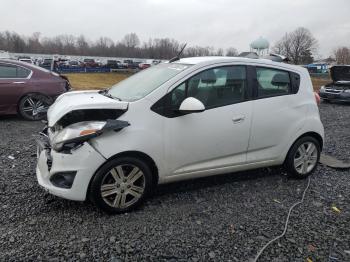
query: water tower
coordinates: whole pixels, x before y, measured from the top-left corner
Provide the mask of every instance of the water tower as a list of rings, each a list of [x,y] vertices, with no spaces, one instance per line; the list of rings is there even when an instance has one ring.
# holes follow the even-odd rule
[[[269,50],[269,45],[270,45],[267,39],[263,38],[264,37],[259,37],[259,38],[253,41],[250,45],[250,51],[252,52],[256,52],[259,56],[263,56],[268,54]]]

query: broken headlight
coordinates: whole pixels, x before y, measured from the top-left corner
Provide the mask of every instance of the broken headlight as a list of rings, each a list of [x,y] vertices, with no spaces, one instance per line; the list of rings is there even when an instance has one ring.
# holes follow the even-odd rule
[[[68,148],[72,148],[88,140],[93,137],[95,137],[101,134],[103,129],[107,122],[103,121],[84,121],[86,122],[81,122],[69,125],[57,133],[53,138],[51,144],[53,149],[57,151],[62,151],[66,145]]]

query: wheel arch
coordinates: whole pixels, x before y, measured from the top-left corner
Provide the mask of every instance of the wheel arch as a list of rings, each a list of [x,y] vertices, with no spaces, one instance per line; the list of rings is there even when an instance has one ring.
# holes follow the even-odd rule
[[[320,150],[322,151],[323,147],[323,139],[321,135],[316,132],[312,131],[310,131],[303,134],[296,138],[292,144],[290,146],[286,155],[285,156],[284,162],[285,162],[288,156],[290,151],[296,142],[300,139],[304,137],[305,137],[309,136],[314,138],[318,141],[320,146]]]
[[[305,133],[297,138],[294,142],[292,146],[293,146],[296,141],[303,137],[310,136],[316,139],[319,143],[321,151],[323,150],[323,141],[324,143],[322,136],[316,132],[310,131],[312,132],[309,132]]]
[[[139,159],[145,161],[151,170],[152,176],[153,176],[152,187],[155,188],[158,184],[159,177],[158,168],[154,160],[148,155],[147,154],[140,151],[124,151],[119,153],[118,153],[110,157],[96,170],[94,174],[90,179],[88,189],[86,193],[86,199],[88,199],[91,183],[95,176],[98,171],[104,164],[114,159],[122,157],[134,157]]]

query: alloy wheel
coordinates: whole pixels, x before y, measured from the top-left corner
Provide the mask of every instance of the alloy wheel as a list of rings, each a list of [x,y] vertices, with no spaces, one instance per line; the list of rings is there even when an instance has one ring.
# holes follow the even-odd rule
[[[299,146],[294,156],[294,167],[296,171],[300,174],[304,175],[312,171],[316,164],[317,164],[318,156],[318,152],[317,148],[315,144],[311,142],[305,142]]]
[[[27,114],[28,116],[29,117],[35,119],[39,117],[40,113],[43,113],[47,111],[48,107],[48,105],[43,101],[39,98],[36,98],[32,96],[27,96],[23,102],[23,113]]]
[[[102,181],[101,186],[101,196],[105,203],[114,208],[126,208],[132,205],[139,200],[142,196],[144,192],[145,188],[145,176],[141,169],[134,165],[130,164],[122,164],[124,165],[119,165],[111,169],[105,176]]]

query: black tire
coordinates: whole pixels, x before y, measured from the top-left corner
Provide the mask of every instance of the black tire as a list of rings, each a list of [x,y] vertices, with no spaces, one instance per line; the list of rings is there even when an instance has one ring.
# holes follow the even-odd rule
[[[321,151],[319,141],[313,137],[309,136],[304,136],[299,139],[293,144],[288,153],[284,165],[284,169],[285,167],[287,173],[290,177],[302,179],[307,177],[313,173],[317,166],[320,156]],[[304,158],[302,158],[299,150],[299,147],[301,151],[301,146],[302,144],[305,150],[306,145],[312,143],[315,147],[315,153],[305,157],[309,157],[309,159],[300,160]],[[310,166],[307,162],[305,165],[305,161],[316,161],[313,167],[310,163]],[[304,162],[301,167],[302,171],[298,168],[300,161]],[[305,171],[303,168],[306,164]]]
[[[328,99],[324,99],[323,97],[322,101],[325,103],[330,103],[330,100]]]
[[[132,210],[139,206],[151,192],[153,183],[153,177],[150,168],[143,160],[133,157],[122,157],[113,159],[104,164],[96,173],[91,182],[89,193],[89,199],[100,209],[110,214],[124,213]],[[128,181],[121,182],[119,172],[120,165],[121,166],[123,175],[127,178],[131,175],[135,167],[140,170],[133,177],[139,176],[141,171],[143,176],[132,182]],[[105,193],[112,194],[102,197],[102,186],[105,186]],[[129,205],[123,205],[123,198],[125,203],[129,198]],[[117,175],[110,173],[114,169]],[[140,198],[136,198],[135,194],[140,194]],[[118,175],[118,181],[114,178]],[[141,192],[140,188],[143,188],[142,194]],[[110,187],[113,183],[115,186]],[[114,189],[115,193],[111,193]],[[136,186],[138,190],[135,190]],[[112,204],[116,203],[115,206]],[[135,198],[131,200],[130,198]]]
[[[26,94],[20,101],[18,105],[18,111],[19,113],[24,119],[33,121],[45,119],[47,115],[47,111],[48,107],[52,104],[53,100],[49,98],[44,95],[40,94]]]

